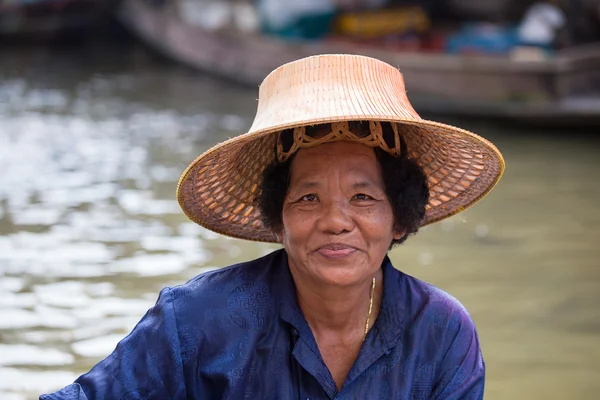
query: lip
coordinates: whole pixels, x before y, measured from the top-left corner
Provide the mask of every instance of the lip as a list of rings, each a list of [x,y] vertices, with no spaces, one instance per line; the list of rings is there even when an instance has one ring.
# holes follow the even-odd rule
[[[338,258],[342,258],[350,256],[358,250],[358,249],[352,246],[340,243],[331,243],[319,247],[316,251],[321,255],[327,258],[331,258],[335,259]]]

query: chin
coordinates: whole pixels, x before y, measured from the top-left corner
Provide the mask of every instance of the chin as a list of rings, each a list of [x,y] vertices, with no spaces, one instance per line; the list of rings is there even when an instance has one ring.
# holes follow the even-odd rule
[[[372,274],[366,268],[359,266],[355,263],[351,265],[343,263],[337,262],[335,263],[320,263],[316,270],[319,276],[323,281],[333,285],[346,286],[356,284]]]

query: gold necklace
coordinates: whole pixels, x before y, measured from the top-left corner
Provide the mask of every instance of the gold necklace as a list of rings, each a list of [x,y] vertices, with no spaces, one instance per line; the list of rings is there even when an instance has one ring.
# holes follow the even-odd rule
[[[366,338],[369,328],[370,318],[371,316],[373,303],[374,295],[376,280],[374,276],[372,280],[372,285],[370,297],[368,315],[366,321],[365,331],[363,339],[363,343]]]

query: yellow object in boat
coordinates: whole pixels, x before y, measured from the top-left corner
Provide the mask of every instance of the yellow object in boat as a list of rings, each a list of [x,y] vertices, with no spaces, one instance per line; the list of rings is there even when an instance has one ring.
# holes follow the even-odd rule
[[[421,33],[427,31],[430,27],[430,19],[424,10],[419,7],[409,7],[407,8],[378,10],[378,11],[359,12],[342,14],[336,19],[335,27],[336,33],[340,34],[366,38],[370,38],[401,34],[411,32]]]

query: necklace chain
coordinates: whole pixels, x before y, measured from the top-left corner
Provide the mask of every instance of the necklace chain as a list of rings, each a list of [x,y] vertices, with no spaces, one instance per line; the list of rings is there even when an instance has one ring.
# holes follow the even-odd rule
[[[371,316],[373,303],[376,281],[375,277],[373,277],[370,297],[368,315],[366,321],[365,331],[363,339],[363,341],[365,340],[368,332],[369,331],[370,319]]]

